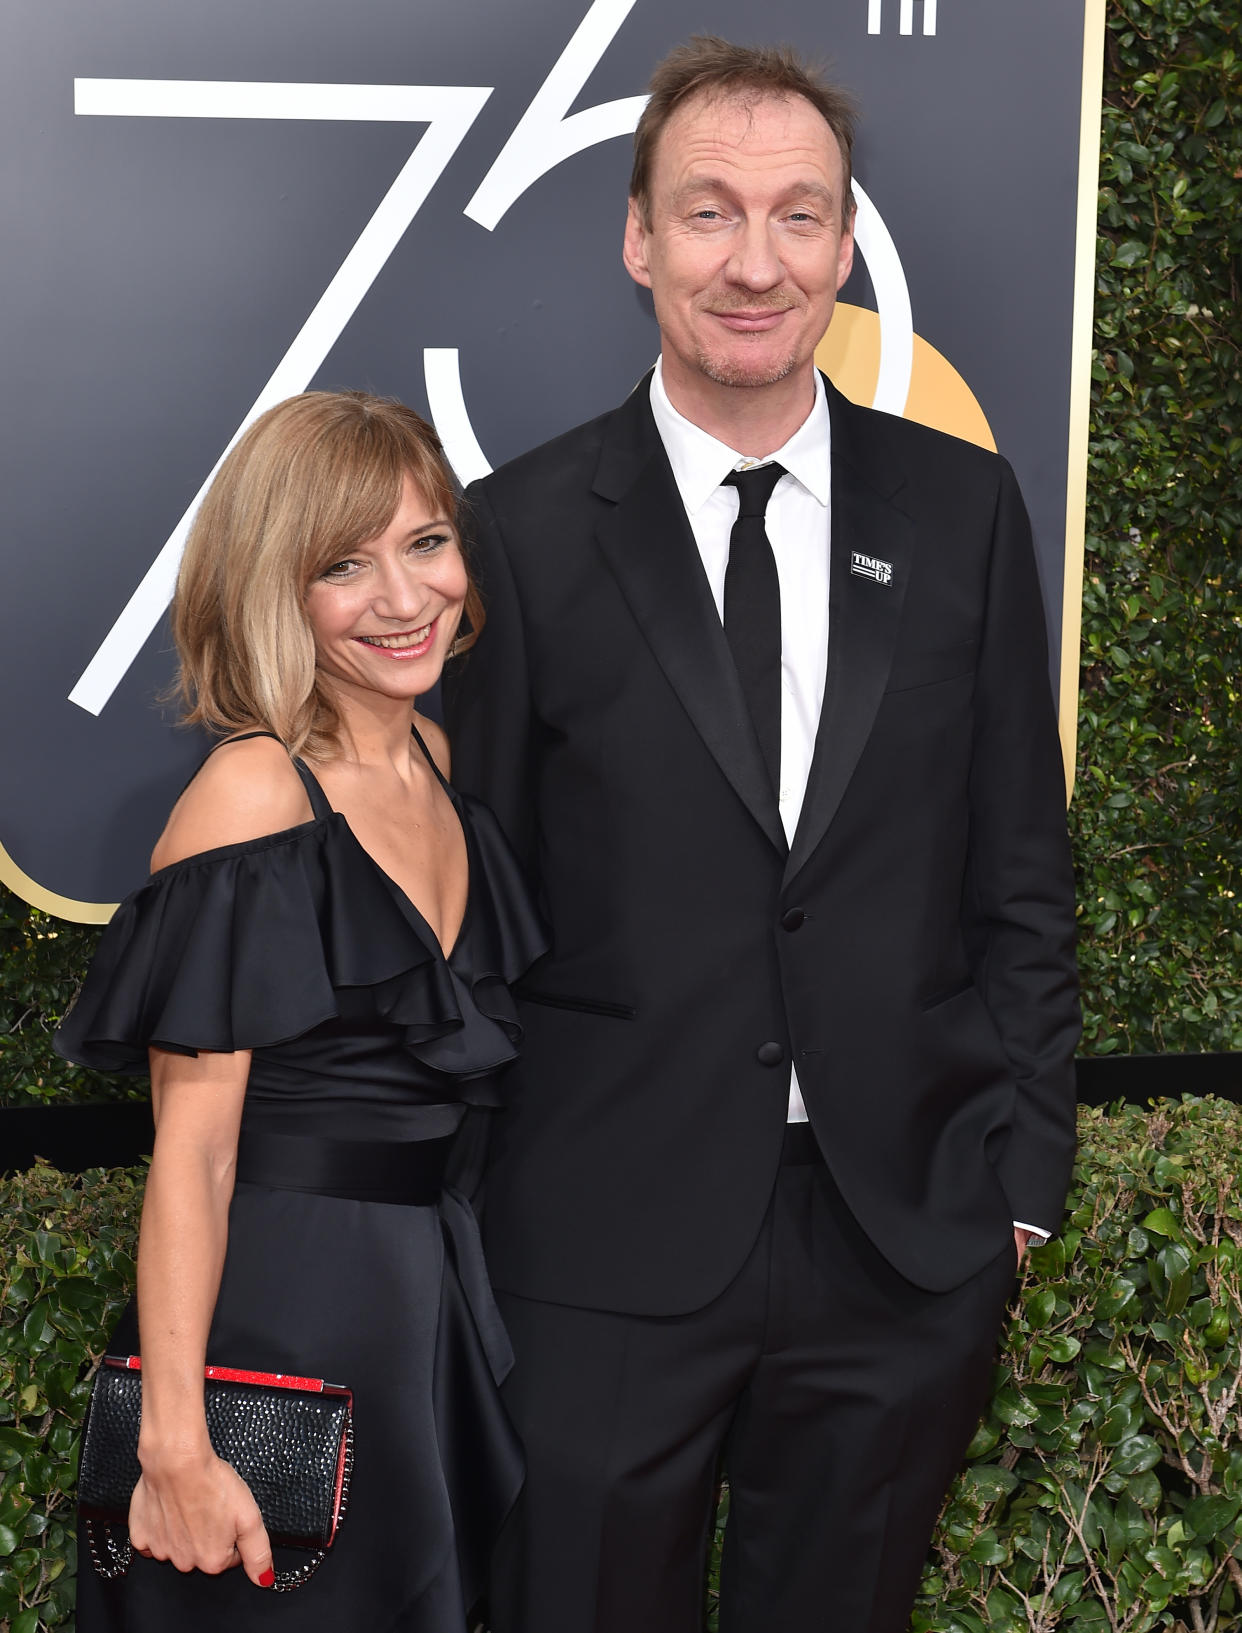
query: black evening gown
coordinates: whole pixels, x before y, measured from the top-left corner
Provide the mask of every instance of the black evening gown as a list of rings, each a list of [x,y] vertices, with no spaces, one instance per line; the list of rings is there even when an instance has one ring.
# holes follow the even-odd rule
[[[511,853],[488,809],[449,789],[466,837],[471,881],[466,919],[448,957],[407,897],[367,854],[301,763],[314,817],[296,828],[207,852],[160,870],[118,909],[56,1044],[68,1058],[97,1069],[145,1072],[147,1045],[188,1052],[252,1049],[226,1260],[206,1353],[209,1363],[324,1377],[355,1391],[355,1460],[350,1507],[333,1548],[308,1585],[288,1594],[255,1588],[238,1568],[215,1577],[137,1558],[119,1583],[101,1581],[80,1547],[78,1625],[82,1633],[241,1633],[294,1628],[300,1633],[462,1633],[496,1532],[522,1484],[521,1452],[496,1390],[512,1358],[488,1285],[475,1220],[464,1198],[450,1186],[417,1200],[390,1201],[381,1159],[445,1151],[468,1107],[498,1105],[497,1072],[513,1056],[520,1031],[507,988],[544,948],[542,931]],[[311,1151],[355,1176],[333,1195],[277,1173],[278,1183],[256,1183],[247,1149]],[[132,1306],[109,1347],[124,1354],[139,1350]],[[277,1567],[294,1567],[305,1555],[278,1549]]]

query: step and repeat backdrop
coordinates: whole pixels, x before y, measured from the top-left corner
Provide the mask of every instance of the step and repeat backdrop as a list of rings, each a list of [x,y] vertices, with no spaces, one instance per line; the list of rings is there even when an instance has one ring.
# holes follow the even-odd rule
[[[0,291],[0,465],[5,553],[0,879],[36,905],[74,920],[105,920],[118,897],[139,883],[166,812],[205,746],[160,700],[174,672],[165,614],[185,530],[217,462],[255,414],[306,387],[360,387],[401,397],[434,420],[462,482],[618,402],[653,361],[659,344],[647,294],[632,285],[619,260],[633,131],[652,64],[676,42],[704,29],[742,41],[789,42],[823,62],[860,100],[858,259],[818,358],[848,396],[1000,449],[1016,466],[1034,521],[1068,751],[1075,699],[1103,0],[764,0],[361,0],[224,0],[171,7],[161,0],[4,1],[0,11],[0,210],[6,223]]]

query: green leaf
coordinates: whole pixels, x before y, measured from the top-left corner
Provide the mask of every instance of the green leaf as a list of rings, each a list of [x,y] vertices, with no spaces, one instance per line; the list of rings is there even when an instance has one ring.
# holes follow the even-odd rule
[[[1151,1435],[1137,1434],[1121,1442],[1113,1455],[1112,1465],[1119,1473],[1129,1475],[1139,1474],[1155,1468],[1162,1461],[1162,1450],[1160,1445]]]
[[[1101,1443],[1106,1446],[1115,1446],[1128,1439],[1136,1419],[1136,1414],[1127,1403],[1119,1402],[1107,1413],[1098,1431]],[[1132,1469],[1124,1472],[1134,1472]]]
[[[982,1533],[972,1544],[967,1556],[979,1564],[991,1566],[1003,1564],[1007,1557],[1007,1550],[1000,1544],[994,1531],[989,1530]]]
[[[64,1244],[61,1236],[44,1230],[36,1230],[31,1239],[31,1254],[37,1263],[48,1265],[54,1264],[57,1255],[63,1250]]]
[[[1214,1539],[1232,1525],[1242,1506],[1242,1497],[1207,1496],[1193,1499],[1187,1506],[1183,1514],[1183,1522],[1189,1534],[1206,1540]]]
[[[1127,1489],[1131,1498],[1142,1510],[1153,1510],[1159,1507],[1164,1495],[1159,1479],[1153,1472],[1136,1473],[1129,1481]]]
[[[1145,1230],[1173,1240],[1180,1243],[1184,1241],[1184,1234],[1181,1223],[1167,1207],[1158,1207],[1147,1214],[1141,1223]]]
[[[1099,1315],[1106,1319],[1114,1318],[1135,1302],[1136,1288],[1134,1281],[1127,1276],[1118,1275],[1111,1278],[1101,1290],[1097,1306]]]
[[[1011,1470],[993,1465],[976,1465],[965,1469],[963,1476],[965,1483],[973,1489],[980,1501],[994,1502],[1011,1493],[1019,1484],[1018,1476]]]
[[[1044,1287],[1036,1290],[1024,1303],[1024,1309],[1028,1320],[1033,1328],[1043,1328],[1054,1318],[1056,1307],[1056,1293],[1051,1287]]]
[[[1048,1355],[1050,1359],[1060,1365],[1068,1364],[1080,1353],[1082,1345],[1081,1340],[1074,1336],[1068,1334],[1059,1336],[1050,1341],[1047,1347]]]
[[[1038,1410],[1030,1401],[1013,1390],[1002,1390],[994,1396],[991,1405],[992,1412],[1004,1423],[1012,1427],[1036,1422],[1039,1416]]]
[[[1135,240],[1128,240],[1121,245],[1114,254],[1112,264],[1116,266],[1130,267],[1145,259],[1147,255],[1147,246]]]
[[[46,1300],[40,1300],[31,1310],[24,1319],[22,1329],[24,1339],[31,1348],[36,1350],[43,1347],[50,1342],[54,1334],[47,1320],[47,1312],[48,1308]]]

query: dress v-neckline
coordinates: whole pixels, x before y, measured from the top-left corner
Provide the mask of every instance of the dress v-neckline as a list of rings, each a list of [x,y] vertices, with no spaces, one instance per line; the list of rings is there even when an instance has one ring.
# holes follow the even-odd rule
[[[472,914],[473,904],[472,880],[473,876],[473,859],[468,828],[455,799],[450,795],[450,799],[461,830],[467,858],[467,892],[463,914],[452,943],[446,948],[429,921],[406,891],[366,849],[351,828],[344,813],[335,812],[353,841],[392,892],[399,906],[416,920],[415,928],[424,929],[432,945],[445,964],[449,964],[463,943]]]
[[[296,757],[293,762],[302,778],[316,821],[337,817],[358,849],[388,886],[397,902],[415,921],[415,928],[424,930],[434,949],[447,966],[462,945],[472,916],[473,900],[474,858],[468,825],[457,793],[444,777],[416,727],[411,724],[411,732],[452,808],[462,835],[467,865],[467,890],[463,914],[451,944],[446,948],[427,918],[407,892],[365,847],[352,828],[346,815],[333,807],[319,781],[305,761]]]

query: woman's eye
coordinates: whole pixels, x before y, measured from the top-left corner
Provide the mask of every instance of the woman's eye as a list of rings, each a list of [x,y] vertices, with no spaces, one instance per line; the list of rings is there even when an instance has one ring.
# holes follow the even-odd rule
[[[431,554],[438,550],[450,541],[451,535],[444,533],[435,533],[422,536],[413,542],[412,548],[417,554],[424,555]]]
[[[349,576],[358,564],[351,560],[344,560],[335,563],[324,570],[320,577],[327,579],[341,579]]]

